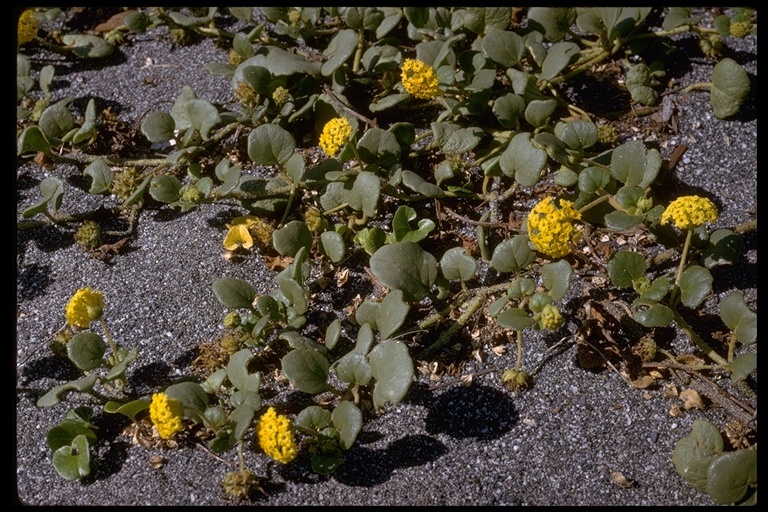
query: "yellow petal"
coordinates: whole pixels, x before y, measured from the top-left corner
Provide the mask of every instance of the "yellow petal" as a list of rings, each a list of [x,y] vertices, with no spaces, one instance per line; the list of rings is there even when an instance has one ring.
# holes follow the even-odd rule
[[[238,246],[242,245],[242,247],[247,249],[253,247],[253,240],[246,225],[240,224],[234,224],[233,220],[233,224],[230,228],[224,240],[224,247],[228,250],[235,250]]]

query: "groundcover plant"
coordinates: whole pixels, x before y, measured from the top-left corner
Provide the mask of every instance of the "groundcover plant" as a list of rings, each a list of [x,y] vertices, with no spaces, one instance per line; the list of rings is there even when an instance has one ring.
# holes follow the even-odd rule
[[[17,232],[62,232],[88,257],[110,264],[128,254],[150,211],[195,217],[206,204],[230,205],[216,241],[230,266],[261,258],[275,275],[267,290],[246,279],[223,274],[211,283],[185,283],[190,295],[212,292],[221,315],[216,335],[199,344],[184,373],[148,385],[137,370],[148,347],[110,326],[120,312],[99,281],[75,289],[61,306],[60,328],[36,347],[17,336],[19,369],[40,357],[53,358],[69,370],[35,398],[36,407],[65,412],[40,443],[61,479],[87,481],[98,468],[93,455],[110,423],[135,444],[165,450],[160,465],[192,445],[237,462],[220,476],[218,489],[206,489],[236,501],[260,499],[271,479],[248,468],[246,451],[253,451],[279,465],[305,464],[317,475],[334,475],[367,424],[407,399],[418,376],[462,375],[461,385],[471,386],[473,375],[460,372],[465,361],[483,357],[487,347],[513,353],[513,365],[484,370],[513,395],[536,387],[535,373],[524,364],[527,339],[541,333],[576,348],[576,372],[613,372],[638,393],[660,388],[681,400],[673,415],[715,404],[727,408],[731,421],[720,426],[699,418],[667,455],[681,481],[721,504],[756,504],[756,302],[737,289],[718,294],[717,269],[740,265],[745,235],[756,231],[756,220],[723,227],[717,197],[688,189],[669,179],[686,147],[669,152],[663,138],[676,130],[674,95],[707,95],[710,119],[735,119],[753,90],[749,74],[728,49],[728,40],[756,36],[757,14],[751,9],[722,8],[706,21],[692,8],[306,7],[116,8],[108,18],[88,20],[88,9],[46,7],[23,10],[17,21],[17,183],[30,163],[49,170],[36,184],[36,200],[17,211]],[[140,35],[155,32],[180,47],[210,37],[229,59],[207,63],[201,71],[231,91],[236,101],[223,106],[195,90],[195,80],[147,109],[132,126],[95,97],[60,96],[56,85],[67,78],[67,62],[104,67]],[[679,58],[712,62],[712,75],[707,82],[679,83],[670,77]],[[74,184],[56,173],[62,165],[75,166],[81,179]],[[73,185],[88,193],[83,205],[69,203]],[[684,35],[697,53],[681,55],[675,45]],[[362,295],[343,294],[357,280],[370,284]],[[677,390],[682,377],[706,384]],[[292,389],[303,398],[280,401]],[[70,22],[80,16],[87,29]]]

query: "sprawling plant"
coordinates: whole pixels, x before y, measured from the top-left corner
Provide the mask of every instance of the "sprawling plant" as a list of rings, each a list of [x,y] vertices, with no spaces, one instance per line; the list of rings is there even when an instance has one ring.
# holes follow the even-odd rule
[[[696,310],[712,292],[711,267],[735,263],[748,225],[707,231],[719,214],[710,199],[686,195],[666,204],[656,187],[664,161],[659,151],[636,139],[619,143],[613,126],[574,102],[566,88],[585,74],[611,62],[630,97],[622,108],[660,108],[666,57],[675,36],[689,33],[698,39],[704,57],[717,61],[710,84],[681,84],[688,91],[709,90],[713,115],[721,120],[737,114],[751,87],[747,72],[731,58],[719,58],[727,39],[755,32],[756,13],[740,8],[715,18],[714,28],[705,27],[689,8],[599,8],[279,7],[188,10],[163,8],[129,9],[107,36],[39,34],[39,23],[56,19],[57,9],[29,9],[18,23],[17,156],[77,164],[91,180],[90,194],[116,197],[111,213],[130,220],[125,232],[102,232],[95,213],[61,214],[66,183],[53,175],[40,182],[41,201],[24,211],[20,230],[47,224],[76,227],[78,244],[97,255],[134,235],[136,212],[151,202],[192,215],[201,203],[226,202],[241,209],[221,237],[233,261],[263,252],[279,271],[274,292],[261,296],[245,281],[222,276],[212,288],[224,309],[223,335],[202,347],[195,365],[199,374],[168,385],[148,399],[121,394],[126,366],[139,355],[117,347],[103,324],[111,355],[101,337],[88,331],[98,301],[91,291],[78,291],[68,309],[69,333],[58,338],[64,352],[86,375],[47,393],[37,405],[50,406],[66,391],[97,392],[97,385],[112,386],[115,396],[103,397],[105,411],[126,414],[137,428],[152,431],[165,443],[196,428],[216,454],[238,447],[241,468],[223,479],[225,493],[241,499],[258,487],[258,479],[243,464],[244,439],[253,435],[267,457],[289,464],[305,448],[317,473],[333,473],[368,418],[406,397],[418,363],[442,358],[470,322],[514,340],[517,366],[500,372],[499,379],[513,391],[534,383],[522,365],[526,331],[545,330],[563,334],[568,327],[566,304],[577,264],[608,276],[604,291],[636,295],[615,319],[641,360],[630,371],[635,386],[651,377],[649,369],[684,363],[652,344],[654,329],[676,324],[713,363],[688,370],[722,373],[741,385],[757,369],[753,352],[736,354],[736,341],[749,345],[756,340],[755,314],[736,293],[720,301],[721,318],[733,332],[724,356],[688,324],[681,309]],[[55,66],[47,65],[34,79],[24,49],[34,43],[81,58],[104,58],[132,34],[166,24],[175,43],[182,44],[190,35],[217,37],[230,47],[228,62],[210,62],[206,69],[231,87],[238,106],[226,111],[184,85],[168,109],[146,112],[139,127],[146,146],[165,153],[163,158],[120,157],[98,147],[98,133],[117,121],[90,98],[83,120],[72,114],[70,97],[53,102]],[[314,300],[309,288],[318,272],[359,272],[365,266],[377,289],[351,308],[350,328],[337,319],[311,334],[305,329]],[[68,479],[88,475],[88,446],[96,440],[88,412],[78,407],[48,437],[57,470]],[[274,366],[298,392],[327,397],[291,417],[261,403],[262,372]],[[611,239],[630,229],[642,230],[659,251],[653,257],[633,249],[599,255],[594,242],[597,231]],[[720,491],[718,502],[737,502],[754,495],[757,473],[747,472],[737,492]],[[716,464],[709,459],[696,465],[697,471],[729,471],[737,464]],[[236,17],[240,31],[228,32],[213,23],[220,16]],[[590,325],[570,335],[592,349]],[[428,124],[414,124],[412,112],[428,116]],[[738,459],[756,462],[753,447]],[[707,482],[729,481],[720,472]],[[664,270],[668,261],[679,263],[671,273]]]

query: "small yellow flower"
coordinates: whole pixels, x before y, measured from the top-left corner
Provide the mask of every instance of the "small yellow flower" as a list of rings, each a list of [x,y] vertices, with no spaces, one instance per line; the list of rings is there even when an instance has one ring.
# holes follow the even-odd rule
[[[573,221],[581,218],[581,213],[572,206],[572,202],[561,199],[559,201],[560,208],[556,208],[554,204],[554,198],[550,196],[539,202],[528,215],[527,226],[529,238],[537,250],[553,258],[565,256],[571,251],[569,243],[577,241],[581,234],[573,225]]]
[[[103,312],[104,304],[103,294],[98,291],[93,291],[89,288],[80,288],[73,296],[70,300],[66,308],[66,317],[69,325],[83,328],[87,328],[93,320],[101,318]]]
[[[247,215],[234,218],[231,223],[226,225],[229,230],[224,240],[223,244],[226,249],[231,251],[236,249],[240,246],[246,249],[252,248],[255,243],[259,247],[264,247],[271,243],[272,235],[274,228],[270,223],[256,216]]]
[[[541,311],[540,324],[543,329],[552,330],[556,330],[562,326],[564,322],[564,320],[559,310],[556,306],[550,304],[546,304]]]
[[[330,157],[334,157],[338,152],[349,140],[353,131],[348,119],[341,117],[337,117],[326,123],[321,134],[319,144],[322,150]]]
[[[35,15],[33,10],[27,8],[21,15],[18,22],[17,32],[19,45],[32,41],[37,35],[39,28],[39,22]]]
[[[440,93],[438,85],[438,78],[434,69],[420,60],[414,59],[406,59],[402,65],[401,80],[406,91],[410,94],[421,99],[432,99]]]
[[[284,464],[288,463],[295,458],[298,452],[298,448],[295,442],[291,422],[287,416],[277,414],[274,408],[270,407],[265,414],[261,417],[257,430],[258,440],[259,444],[266,454],[275,460]]]
[[[714,204],[709,199],[694,195],[680,197],[668,205],[661,217],[661,224],[666,224],[671,221],[677,228],[684,231],[697,228],[707,222],[714,222],[718,216],[718,211]]]
[[[150,418],[162,439],[171,439],[175,434],[183,429],[182,419],[183,417],[183,406],[181,402],[177,400],[169,398],[165,393],[154,393],[150,406]]]

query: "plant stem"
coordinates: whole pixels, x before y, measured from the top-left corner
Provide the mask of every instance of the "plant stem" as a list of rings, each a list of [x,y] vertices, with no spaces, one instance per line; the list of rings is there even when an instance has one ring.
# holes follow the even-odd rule
[[[685,265],[693,234],[693,229],[689,229],[687,232],[686,238],[674,284],[674,286],[670,298],[670,305],[674,308],[676,304],[678,292],[680,291],[679,286],[681,278]]]
[[[107,325],[104,319],[100,317],[99,321],[103,329],[111,350],[116,362],[117,362],[117,348],[112,337]]]
[[[722,366],[728,365],[728,361],[715,352],[706,341],[703,340],[683,318],[675,308],[672,308],[674,318],[679,327],[683,330],[696,345],[703,352],[711,359]]]
[[[467,308],[456,321],[456,322],[443,332],[433,344],[420,353],[420,358],[424,359],[428,358],[451,340],[454,334],[456,334],[482,306],[487,298],[486,293],[481,291],[470,301],[466,304]]]

